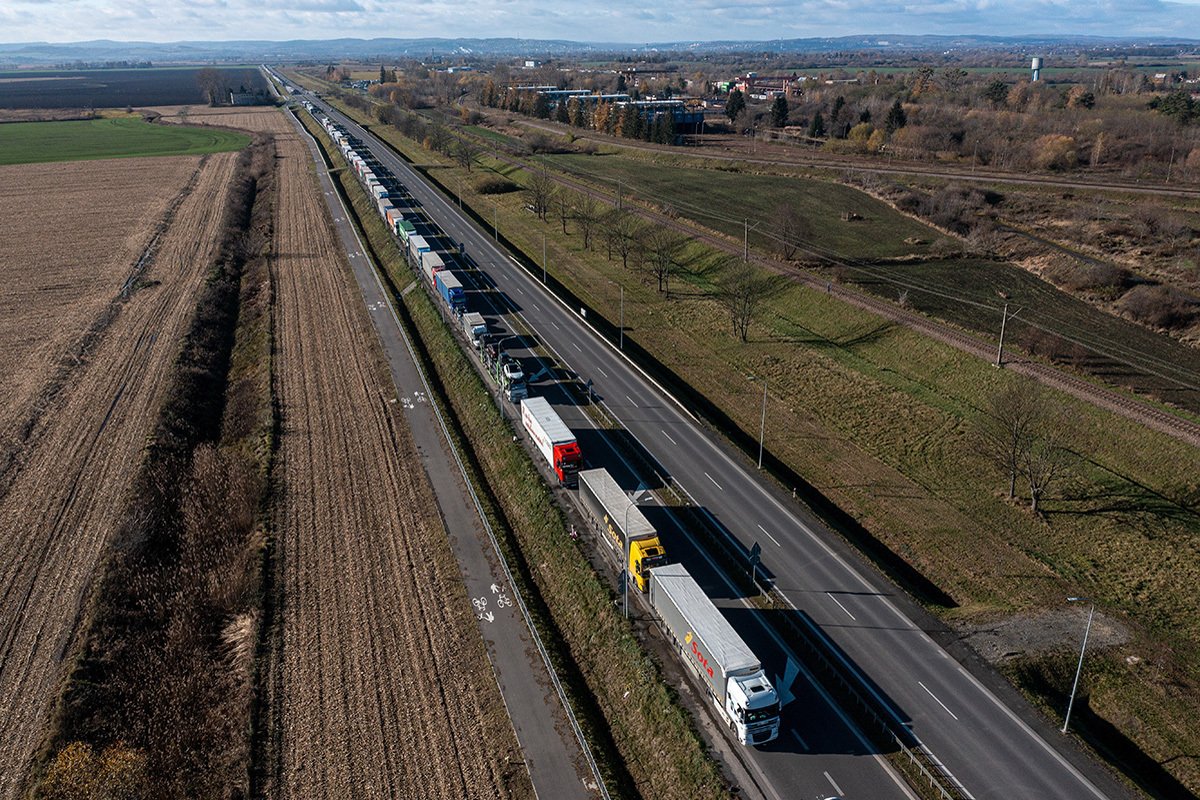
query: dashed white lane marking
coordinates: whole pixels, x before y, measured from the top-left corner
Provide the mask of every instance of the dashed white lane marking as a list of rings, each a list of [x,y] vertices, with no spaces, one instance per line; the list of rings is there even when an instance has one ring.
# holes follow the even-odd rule
[[[844,793],[829,773],[825,770],[824,775],[832,786],[836,794],[841,795]]]
[[[720,490],[723,491],[723,487],[710,475],[706,472],[704,472],[705,476]]]
[[[932,691],[921,682],[918,682],[922,689],[923,689],[952,717],[957,721],[959,719]]]
[[[781,545],[762,525],[758,525],[758,528],[777,546],[781,547]]]
[[[827,591],[827,596],[845,612],[851,619],[856,621],[856,619],[852,613],[831,593]]]
[[[677,445],[677,443],[665,430],[661,430],[662,433],[672,444]]]
[[[791,733],[792,735],[806,752],[811,749],[804,740],[796,731],[792,730]]]

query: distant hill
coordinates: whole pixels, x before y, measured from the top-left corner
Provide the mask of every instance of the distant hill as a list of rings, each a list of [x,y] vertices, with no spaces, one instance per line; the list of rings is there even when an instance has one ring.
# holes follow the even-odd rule
[[[887,35],[886,34],[775,40],[689,41],[646,43],[595,43],[555,40],[505,38],[433,38],[405,39],[395,38],[268,41],[262,40],[205,42],[187,41],[165,43],[100,40],[68,43],[0,43],[0,64],[9,66],[148,61],[156,64],[221,62],[226,63],[297,60],[375,59],[393,57],[497,56],[539,58],[577,54],[688,53],[692,54],[748,52],[788,53],[854,51],[941,51],[953,49],[1053,49],[1069,47],[1092,49],[1119,48],[1196,50],[1200,45],[1199,39],[1131,38],[1076,36]]]

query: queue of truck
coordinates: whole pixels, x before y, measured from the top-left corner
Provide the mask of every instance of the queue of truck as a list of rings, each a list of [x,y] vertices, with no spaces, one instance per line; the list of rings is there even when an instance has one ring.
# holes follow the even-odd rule
[[[318,119],[340,149],[418,275],[458,322],[464,337],[477,352],[485,371],[510,402],[520,406],[522,428],[561,486],[578,490],[578,500],[602,534],[630,585],[646,595],[684,663],[693,672],[738,743],[759,746],[779,737],[780,700],[757,658],[683,566],[670,563],[657,531],[605,469],[583,469],[584,460],[577,438],[544,397],[529,397],[527,380],[519,361],[503,351],[503,340],[490,332],[482,313],[467,311],[466,293],[458,277],[405,213],[407,192],[360,143],[306,102],[305,107]]]

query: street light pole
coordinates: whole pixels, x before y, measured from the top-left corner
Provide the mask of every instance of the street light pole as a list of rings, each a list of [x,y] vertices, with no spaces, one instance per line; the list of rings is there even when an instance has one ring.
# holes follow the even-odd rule
[[[767,393],[768,379],[764,377],[764,384],[762,408],[760,427],[760,443],[758,461],[758,469],[762,470],[764,445],[765,437],[765,421],[767,402]]]
[[[547,282],[547,260],[546,249],[547,245],[546,240],[546,235],[547,234],[543,233],[543,283],[546,284]]]
[[[1061,733],[1067,733],[1074,700],[1081,673],[1082,666],[1095,610],[1095,603],[1092,602],[1089,613],[1081,648],[1076,672]],[[1067,602],[1078,602],[1088,600],[1083,597],[1069,597]]]
[[[498,201],[493,201],[494,213],[494,238],[498,243]]]
[[[623,351],[624,325],[624,301],[623,284],[619,284],[620,294],[620,316],[619,349]]]
[[[629,551],[628,553],[629,542],[627,534],[629,512],[635,505],[634,501],[631,496],[624,515],[624,525],[622,530],[623,546],[623,563],[622,568],[625,578],[622,582],[623,584],[623,594],[624,616],[627,621],[629,617],[628,602],[628,587],[631,576],[629,572]]]

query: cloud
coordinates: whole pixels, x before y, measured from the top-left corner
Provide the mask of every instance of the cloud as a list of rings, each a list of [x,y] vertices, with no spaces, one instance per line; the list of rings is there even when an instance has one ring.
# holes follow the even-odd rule
[[[0,38],[10,41],[76,41],[104,37],[122,40],[313,39],[348,37],[484,37],[559,38],[583,41],[632,42],[795,38],[860,34],[1063,34],[1180,36],[1200,30],[1200,7],[1196,3],[1165,0],[795,0],[661,0],[652,6],[643,0],[592,0],[585,4],[563,0],[417,0],[400,8],[390,0],[41,0],[4,0]]]

